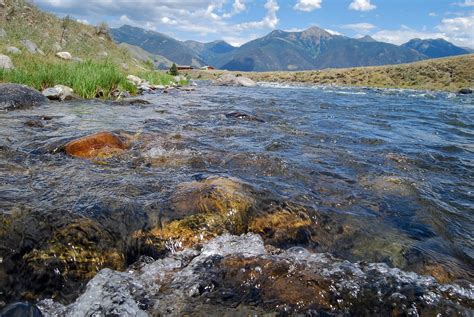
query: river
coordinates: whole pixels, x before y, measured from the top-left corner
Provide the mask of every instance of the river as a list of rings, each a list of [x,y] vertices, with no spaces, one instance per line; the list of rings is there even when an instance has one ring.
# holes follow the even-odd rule
[[[87,281],[104,267],[123,270],[144,255],[161,258],[182,249],[178,240],[167,244],[165,250],[152,252],[135,241],[136,234],[187,216],[177,211],[176,202],[184,184],[201,182],[217,177],[234,180],[241,185],[250,205],[242,222],[223,231],[239,234],[251,231],[261,234],[266,244],[283,249],[299,246],[315,253],[325,253],[352,262],[384,263],[407,272],[433,277],[441,284],[462,282],[474,286],[474,97],[440,92],[358,88],[317,87],[263,84],[256,88],[219,87],[200,81],[194,91],[177,91],[142,96],[151,104],[116,104],[97,101],[80,101],[53,103],[32,109],[0,113],[0,278],[0,299],[4,304],[21,299],[35,300],[50,297],[64,303],[70,303],[82,292]],[[132,148],[118,157],[89,161],[68,156],[60,149],[67,141],[100,131],[111,131],[129,140]],[[283,210],[298,214],[305,224],[287,228],[264,217]],[[255,225],[255,218],[267,225],[264,229]],[[99,253],[114,254],[96,261]],[[83,247],[74,259],[76,245]]]

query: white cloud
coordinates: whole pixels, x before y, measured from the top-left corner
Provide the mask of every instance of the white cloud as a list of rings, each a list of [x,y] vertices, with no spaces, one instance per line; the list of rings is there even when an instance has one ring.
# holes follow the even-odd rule
[[[359,32],[367,32],[375,28],[376,28],[376,26],[370,23],[357,23],[355,24],[350,24],[342,25],[341,27],[345,29],[348,29],[353,30]]]
[[[451,41],[461,46],[474,47],[474,13],[471,13],[471,15],[460,17],[445,19],[442,20],[440,26],[439,24],[436,28],[447,38]]]
[[[75,0],[31,0],[43,9],[61,14],[69,14],[80,19],[86,19],[94,24],[102,21],[105,17],[112,27],[117,27],[123,24],[127,24],[167,33],[186,34],[186,39],[193,37],[207,37],[212,34],[216,37],[223,38],[232,38],[234,43],[241,42],[243,38],[252,39],[251,34],[261,32],[260,37],[264,33],[277,27],[279,21],[278,14],[279,8],[277,0],[253,1],[257,6],[264,6],[265,14],[262,18],[233,24],[231,18],[247,10],[247,4],[251,0],[133,0],[89,0],[85,1]]]
[[[294,7],[295,10],[305,11],[306,12],[310,12],[316,9],[317,9],[321,8],[322,0],[298,0]]]
[[[353,0],[351,4],[349,5],[349,9],[359,11],[369,11],[377,8],[376,7],[376,6],[372,4],[371,5],[371,0]]]
[[[437,14],[434,12],[430,12],[428,15],[431,17],[437,17]]]
[[[403,25],[397,30],[383,30],[376,32],[373,36],[376,40],[383,41],[395,44],[402,44],[414,38],[426,39],[433,38],[442,38],[455,44],[462,47],[474,47],[474,21],[474,13],[467,16],[445,19],[442,20],[440,24],[436,26],[435,31],[430,32],[428,31],[419,31]]]
[[[423,39],[434,38],[440,38],[444,36],[440,33],[434,33],[418,31],[403,25],[402,25],[400,29],[396,30],[383,30],[379,31],[372,35],[373,38],[379,41],[400,45],[405,43],[412,39],[417,38]]]
[[[326,31],[332,35],[337,35],[342,36],[343,34],[339,32],[329,29],[325,29],[325,31]]]
[[[456,3],[456,5],[463,7],[474,7],[474,0],[466,0],[462,3]]]

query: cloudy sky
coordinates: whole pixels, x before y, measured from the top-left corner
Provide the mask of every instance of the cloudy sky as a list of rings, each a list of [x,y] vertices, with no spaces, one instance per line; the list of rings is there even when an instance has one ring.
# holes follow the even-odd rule
[[[41,8],[61,16],[68,14],[86,23],[95,24],[105,21],[113,27],[129,24],[164,33],[181,40],[190,39],[204,41],[223,39],[235,45],[239,45],[247,41],[264,35],[275,29],[290,30],[301,30],[313,26],[318,26],[335,33],[353,37],[370,35],[379,40],[399,44],[403,43],[412,38],[444,38],[461,46],[474,48],[474,0],[32,0]]]

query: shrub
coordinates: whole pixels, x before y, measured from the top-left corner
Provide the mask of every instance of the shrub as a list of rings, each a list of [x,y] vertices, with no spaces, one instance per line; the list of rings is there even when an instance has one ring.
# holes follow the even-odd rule
[[[177,67],[175,63],[173,63],[169,71],[169,75],[174,76],[178,76],[179,74]]]

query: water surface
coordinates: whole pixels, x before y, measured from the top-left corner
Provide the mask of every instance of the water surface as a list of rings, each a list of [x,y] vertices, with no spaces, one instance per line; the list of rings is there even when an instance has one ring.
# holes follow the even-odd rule
[[[109,103],[82,101],[49,104],[38,108],[0,114],[0,211],[4,223],[15,217],[23,217],[15,232],[21,238],[8,240],[9,231],[0,231],[5,242],[0,247],[0,258],[16,258],[12,263],[21,263],[21,256],[50,239],[51,228],[61,227],[75,219],[93,219],[100,222],[114,236],[125,236],[148,225],[153,212],[172,219],[173,211],[166,206],[179,184],[215,175],[236,177],[249,186],[257,198],[254,213],[266,213],[270,205],[282,203],[304,206],[313,217],[316,226],[321,219],[328,219],[319,241],[301,239],[288,244],[298,244],[318,252],[327,252],[351,261],[383,262],[402,269],[436,277],[444,283],[463,279],[472,283],[474,276],[474,121],[474,99],[470,96],[416,91],[318,87],[284,87],[268,84],[255,88],[216,87],[203,82],[193,92],[173,91],[168,94],[146,95],[151,105],[117,105]],[[124,155],[110,160],[93,162],[70,157],[57,150],[68,140],[104,130],[115,132],[135,140],[132,149]],[[11,283],[3,286],[2,295],[6,301],[26,296],[23,288],[33,287],[23,280],[24,287],[12,288]],[[329,226],[347,228],[350,234],[339,237]],[[141,255],[129,250],[127,262],[131,263]],[[12,267],[3,268],[9,278],[15,280]]]

